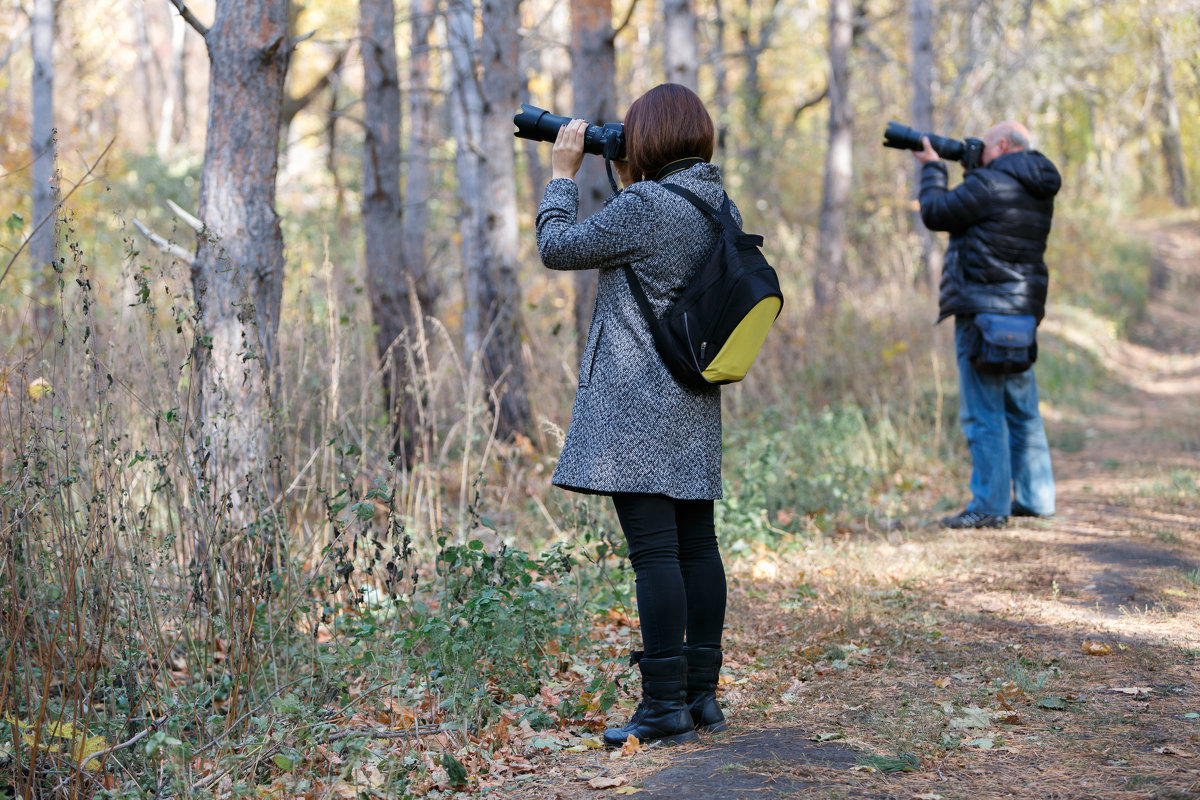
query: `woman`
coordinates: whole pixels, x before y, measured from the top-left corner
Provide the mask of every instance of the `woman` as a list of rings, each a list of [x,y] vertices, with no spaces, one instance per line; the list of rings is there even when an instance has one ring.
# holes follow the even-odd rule
[[[611,496],[626,539],[635,579],[644,650],[633,654],[642,676],[642,700],[628,725],[605,732],[605,744],[617,747],[633,734],[641,741],[660,739],[674,743],[697,741],[696,731],[720,731],[727,727],[716,698],[726,597],[725,575],[714,529],[714,500],[721,497],[721,408],[719,387],[695,391],[678,384],[659,357],[650,332],[629,287],[623,266],[631,264],[656,314],[662,315],[716,245],[721,228],[690,202],[659,185],[667,181],[688,189],[716,208],[724,196],[719,168],[710,163],[714,139],[713,124],[699,97],[684,86],[663,83],[631,104],[624,121],[627,161],[616,165],[625,188],[601,211],[578,223],[578,189],[573,179],[582,162],[585,121],[574,120],[560,130],[552,152],[552,174],[537,216],[537,242],[544,265],[555,270],[598,269],[598,288],[569,429],[552,483],[565,489]]]

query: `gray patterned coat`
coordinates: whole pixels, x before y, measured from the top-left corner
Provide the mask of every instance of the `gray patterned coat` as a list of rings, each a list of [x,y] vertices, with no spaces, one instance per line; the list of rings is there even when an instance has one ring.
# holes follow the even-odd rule
[[[687,201],[649,180],[628,186],[601,211],[577,223],[578,189],[572,180],[556,179],[549,182],[536,221],[538,248],[545,266],[557,270],[599,269],[597,295],[578,379],[579,383],[567,436],[552,480],[555,485],[577,491],[606,494],[625,492],[663,494],[676,499],[720,499],[721,411],[719,387],[694,392],[674,380],[658,355],[649,330],[629,288],[622,267],[631,263],[657,315],[662,314],[713,250],[720,227]],[[718,166],[699,164],[664,179],[689,189],[713,206],[720,206],[723,190]]]

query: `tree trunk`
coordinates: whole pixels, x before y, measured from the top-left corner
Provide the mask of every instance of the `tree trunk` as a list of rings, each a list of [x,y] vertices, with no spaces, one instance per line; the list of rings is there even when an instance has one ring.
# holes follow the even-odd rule
[[[400,182],[400,93],[395,36],[395,11],[393,0],[360,0],[360,29],[364,76],[364,119],[362,211],[366,267],[377,354],[381,362],[383,397],[392,427],[391,449],[410,467],[413,462],[413,436],[419,421],[409,388],[413,377],[409,371],[412,324],[412,298],[406,274]]]
[[[435,0],[413,0],[410,12],[410,30],[411,34],[408,96],[409,144],[406,155],[405,202],[403,217],[403,244],[409,274],[413,279],[423,313],[432,313],[436,296],[427,261],[428,204],[432,195],[432,164],[429,153],[435,139],[431,69],[431,37],[436,14]]]
[[[33,72],[32,77],[32,225],[34,229],[29,246],[32,261],[35,290],[33,301],[35,327],[41,337],[49,336],[53,325],[57,275],[62,270],[58,262],[58,177],[56,161],[56,136],[53,97],[55,21],[55,0],[35,0],[31,19]]]
[[[150,0],[143,0],[133,5],[132,12],[134,17],[136,36],[136,49],[142,80],[140,95],[147,138],[153,135],[156,120],[153,101],[154,96],[160,89],[164,89],[161,71],[150,41],[145,4]]]
[[[1165,170],[1172,201],[1179,208],[1189,207],[1186,170],[1183,153],[1179,113],[1172,71],[1172,61],[1168,54],[1165,32],[1156,25],[1154,31],[1154,44],[1158,63],[1160,96],[1157,104],[1161,126],[1160,141]]]
[[[850,0],[831,0],[829,23],[829,93],[828,143],[819,226],[818,262],[814,275],[814,304],[818,310],[828,309],[834,303],[836,287],[845,269],[845,246],[848,206],[852,177],[852,109],[849,96],[849,57],[853,34],[853,8]]]
[[[479,333],[484,339],[484,375],[491,385],[500,384],[496,412],[499,417],[498,432],[503,436],[529,432],[530,415],[521,340],[521,295],[518,271],[519,241],[516,193],[515,152],[512,117],[519,104],[523,81],[518,65],[519,46],[520,0],[483,0],[480,50],[484,107],[482,139],[484,204],[481,215],[480,279],[476,284],[481,326]]]
[[[474,8],[472,0],[449,0],[446,14],[447,44],[453,77],[452,102],[448,115],[456,144],[456,176],[459,216],[460,249],[464,289],[463,331],[466,359],[473,361],[481,353],[481,315],[478,302],[481,271],[479,251],[480,207],[483,198],[482,167],[480,160],[483,100],[475,69],[475,51]]]
[[[167,158],[174,144],[186,139],[187,127],[187,103],[186,42],[187,24],[179,14],[171,14],[171,52],[170,75],[166,82],[160,114],[156,149],[160,157]]]
[[[933,0],[911,0],[910,7],[911,37],[911,126],[919,130],[929,132],[935,131],[932,94],[934,74],[932,46]],[[942,251],[935,236],[925,227],[916,204],[920,187],[921,166],[918,162],[913,169],[915,177],[912,196],[914,201],[913,228],[918,234],[920,247],[920,263],[916,277],[916,283],[931,289],[936,286],[942,265]]]
[[[664,72],[667,82],[681,84],[695,91],[698,90],[698,52],[696,28],[696,16],[691,0],[665,0],[664,11]]]
[[[272,373],[274,367],[284,267],[282,234],[274,206],[278,143],[285,81],[291,50],[287,27],[288,0],[217,0],[214,23],[205,35],[210,61],[208,125],[198,213],[206,228],[199,240],[192,276],[197,307],[197,342],[193,357],[199,397],[198,459],[213,510],[236,531],[255,523],[257,514],[273,501],[278,488],[271,475]]]
[[[616,108],[615,85],[615,55],[611,0],[571,0],[572,43],[571,48],[571,79],[573,102],[572,115],[596,124],[621,121]],[[578,218],[583,219],[601,210],[611,191],[603,158],[587,156],[575,180],[579,188],[580,200]],[[574,289],[574,315],[577,351],[582,354],[586,339],[596,292],[597,274],[595,270],[578,270],[573,273]]]

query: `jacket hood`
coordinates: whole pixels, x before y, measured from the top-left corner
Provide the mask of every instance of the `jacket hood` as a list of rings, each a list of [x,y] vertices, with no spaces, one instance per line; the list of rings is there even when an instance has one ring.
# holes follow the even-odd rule
[[[1009,153],[997,158],[987,165],[987,169],[994,169],[1009,175],[1018,181],[1032,196],[1042,199],[1055,196],[1061,187],[1061,176],[1054,164],[1036,149]]]

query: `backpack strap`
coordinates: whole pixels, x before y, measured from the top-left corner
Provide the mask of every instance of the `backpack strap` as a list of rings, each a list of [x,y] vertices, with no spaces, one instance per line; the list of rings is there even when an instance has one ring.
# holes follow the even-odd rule
[[[657,320],[652,307],[638,277],[632,267],[628,264],[623,267],[628,285],[637,304],[653,333]]]
[[[723,192],[723,201],[720,209],[715,209],[690,190],[676,184],[660,183],[661,187],[686,199],[708,216],[720,224],[730,233],[750,237],[751,243],[757,246],[762,246],[763,240],[761,236],[744,233],[732,214],[732,203],[727,194]]]

